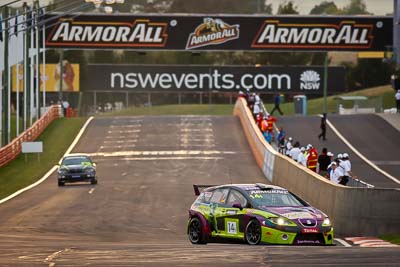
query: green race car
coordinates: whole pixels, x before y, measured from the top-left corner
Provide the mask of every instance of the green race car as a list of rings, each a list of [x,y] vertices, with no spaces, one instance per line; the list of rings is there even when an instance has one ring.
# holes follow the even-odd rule
[[[66,182],[70,183],[86,181],[90,182],[92,184],[97,184],[96,171],[96,164],[92,161],[90,157],[84,154],[69,154],[63,158],[59,165],[57,172],[58,182],[58,186],[64,186]]]
[[[207,186],[194,185],[195,192],[198,196],[189,211],[189,218],[187,228],[187,232],[190,242],[194,244],[203,244],[216,240],[235,240],[244,241],[251,245],[255,245],[260,243],[273,244],[316,245],[332,245],[334,237],[332,225],[327,215],[315,208],[286,189],[276,186],[261,184],[232,184],[209,187],[200,192],[199,188]]]

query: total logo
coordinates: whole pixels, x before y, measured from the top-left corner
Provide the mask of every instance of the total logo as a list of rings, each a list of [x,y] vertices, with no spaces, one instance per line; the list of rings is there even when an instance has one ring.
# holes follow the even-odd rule
[[[230,25],[219,19],[208,18],[204,18],[203,23],[198,26],[194,31],[194,32],[190,34],[186,45],[186,49],[192,49],[205,46],[212,45],[216,45],[224,43],[239,38],[239,25]]]
[[[301,74],[300,79],[301,83],[300,84],[300,89],[303,90],[319,90],[320,88],[320,74],[315,71],[311,70],[306,70]]]

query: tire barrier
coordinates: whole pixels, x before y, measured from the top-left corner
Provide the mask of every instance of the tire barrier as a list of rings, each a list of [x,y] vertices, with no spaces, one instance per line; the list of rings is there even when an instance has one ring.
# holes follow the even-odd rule
[[[18,136],[18,137],[12,140],[13,141],[0,149],[0,167],[1,167],[7,164],[17,157],[22,151],[22,143],[27,142],[34,141],[46,128],[53,120],[60,117],[60,113],[61,107],[57,105],[53,105],[48,109],[46,113],[29,128]]]
[[[344,186],[333,183],[287,157],[278,153],[272,146],[267,143],[255,123],[252,115],[244,98],[238,98],[234,110],[234,115],[240,119],[245,135],[258,165],[270,182],[276,185],[284,187],[288,189],[306,200],[312,205],[327,213],[331,218],[335,228],[335,232],[341,235],[364,235],[400,234],[400,210],[398,206],[400,202],[400,188],[391,189],[387,188],[359,188]]]

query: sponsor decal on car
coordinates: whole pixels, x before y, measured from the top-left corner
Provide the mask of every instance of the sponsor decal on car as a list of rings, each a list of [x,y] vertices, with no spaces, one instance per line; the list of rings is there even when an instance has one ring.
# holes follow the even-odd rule
[[[293,219],[306,218],[313,218],[315,217],[311,214],[307,212],[291,212],[287,213],[281,215],[289,219]]]
[[[230,25],[223,21],[222,19],[204,18],[203,23],[198,26],[194,31],[194,32],[190,34],[187,42],[186,49],[192,49],[205,46],[222,44],[231,40],[238,39],[240,33],[238,24],[234,25]]]
[[[303,228],[302,231],[302,233],[319,233],[318,229],[316,228]]]

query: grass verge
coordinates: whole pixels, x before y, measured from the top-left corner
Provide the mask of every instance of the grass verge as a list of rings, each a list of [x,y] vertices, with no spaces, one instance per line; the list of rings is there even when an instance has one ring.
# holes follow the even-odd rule
[[[380,236],[380,238],[386,241],[391,242],[391,243],[400,245],[400,235],[382,235],[384,236]]]
[[[44,152],[40,154],[40,163],[38,160],[38,154],[27,154],[27,162],[25,162],[25,155],[21,154],[13,161],[0,169],[0,199],[1,199],[35,182],[40,178],[53,166],[57,163],[72,142],[87,119],[85,118],[62,118],[56,120],[48,126],[44,132],[39,137],[36,141],[43,141],[43,148]]]
[[[383,109],[393,108],[396,105],[394,96],[395,92],[391,87],[392,86],[386,85],[388,86],[383,86],[366,89],[338,95],[339,96],[366,96],[370,98],[378,97],[382,96],[382,103]],[[307,100],[307,114],[310,115],[320,114],[323,113],[324,100],[321,96],[321,98],[311,99]],[[334,99],[337,95],[327,97],[327,107],[328,113],[337,113],[337,105],[338,101]],[[288,103],[281,104],[280,108],[285,115],[294,115],[294,106],[293,102],[286,102]],[[268,111],[272,110],[274,106],[273,104],[265,104]],[[342,101],[345,107],[349,107],[349,105],[353,102],[349,101]],[[278,112],[273,114],[279,114]]]
[[[119,111],[104,113],[98,116],[129,116],[152,115],[227,115],[232,116],[233,112],[234,105],[224,104],[210,104],[212,105],[205,104],[201,105],[197,104],[191,105],[164,105],[148,107],[132,107]]]

